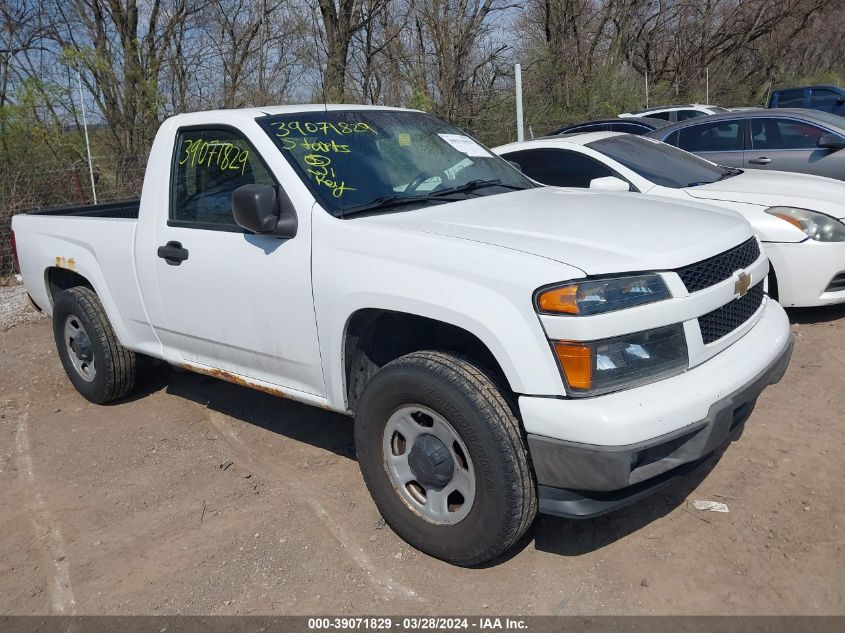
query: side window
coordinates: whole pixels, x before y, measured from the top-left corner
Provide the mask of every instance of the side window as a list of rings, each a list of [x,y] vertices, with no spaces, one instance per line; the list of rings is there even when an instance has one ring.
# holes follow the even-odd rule
[[[670,134],[667,138],[665,138],[663,142],[677,147],[678,145],[680,131],[676,130]]]
[[[671,115],[671,111],[667,111],[663,112],[650,113],[643,115],[651,118],[661,119],[669,122]]]
[[[519,164],[524,174],[541,183],[547,185],[588,188],[592,179],[615,175],[613,171],[599,162],[587,156],[574,152],[556,149],[541,148],[534,150],[525,150],[504,154],[503,158],[514,161]]]
[[[648,127],[639,123],[623,122],[615,123],[614,122],[611,127],[612,131],[641,135],[652,130]]]
[[[236,132],[224,129],[188,129],[177,132],[174,164],[171,173],[171,199],[169,217],[171,221],[193,225],[197,228],[227,230],[238,229],[231,210],[231,197],[234,190],[245,184],[276,184],[268,169],[257,153],[244,137]]]
[[[811,124],[795,120],[783,119],[751,119],[751,140],[752,148],[756,150],[814,149],[820,136],[826,133],[826,131]]]
[[[587,124],[570,128],[564,131],[564,133],[583,133],[601,131],[605,131],[609,130],[609,124],[605,123],[598,123],[596,124]]]
[[[726,121],[689,126],[678,131],[678,147],[690,152],[703,152],[734,151],[743,149],[743,142],[741,134],[741,121]]]
[[[776,107],[789,108],[798,108],[803,107],[804,95],[804,89],[797,89],[793,90],[786,90],[777,92],[778,97]]]
[[[836,107],[840,105],[839,100],[841,96],[832,90],[826,89],[812,89],[810,99],[810,108],[817,109],[823,109],[829,111],[833,111]]]
[[[679,110],[677,113],[677,120],[682,121],[686,120],[700,117],[705,115],[706,113],[698,110],[690,109],[685,110]]]

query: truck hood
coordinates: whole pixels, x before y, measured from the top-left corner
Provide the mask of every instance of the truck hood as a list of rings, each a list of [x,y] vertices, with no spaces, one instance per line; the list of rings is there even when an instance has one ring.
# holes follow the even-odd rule
[[[778,206],[790,206],[822,212],[837,218],[845,218],[845,182],[829,178],[790,172],[750,169],[741,174],[715,183],[686,188],[686,193],[697,200],[718,200],[754,204],[767,207]]]
[[[710,257],[737,245],[753,234],[746,220],[735,213],[708,206],[639,194],[599,192],[582,189],[543,187],[529,190],[474,198],[453,203],[355,220],[479,242],[528,253],[573,266],[590,275],[623,272],[673,269]]]

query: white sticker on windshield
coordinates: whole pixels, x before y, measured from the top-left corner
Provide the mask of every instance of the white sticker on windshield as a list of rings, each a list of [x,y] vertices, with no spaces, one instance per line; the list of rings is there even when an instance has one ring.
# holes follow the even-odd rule
[[[469,156],[482,157],[489,157],[490,155],[486,149],[472,139],[466,136],[457,134],[439,134],[437,135],[457,150]]]

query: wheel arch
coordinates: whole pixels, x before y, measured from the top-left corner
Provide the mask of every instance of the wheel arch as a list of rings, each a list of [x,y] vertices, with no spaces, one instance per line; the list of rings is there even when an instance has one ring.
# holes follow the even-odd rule
[[[71,288],[80,286],[89,288],[97,292],[92,283],[83,275],[75,271],[56,266],[52,266],[45,269],[44,274],[44,279],[49,301],[51,306],[55,303],[55,298],[58,293]]]
[[[126,325],[119,313],[113,299],[108,291],[103,291],[106,286],[105,278],[96,279],[100,274],[88,275],[84,269],[80,272],[80,267],[77,263],[76,269],[60,266],[47,266],[44,270],[43,275],[50,315],[52,315],[54,305],[56,298],[60,292],[76,287],[83,287],[91,289],[97,296],[119,342],[123,345],[130,339]]]
[[[343,359],[343,395],[348,409],[354,411],[363,389],[375,373],[386,364],[404,355],[424,350],[431,350],[452,353],[465,358],[484,370],[497,385],[511,395],[515,393],[513,382],[492,350],[477,335],[462,327],[433,318],[412,313],[380,308],[362,308],[349,315],[344,330],[342,347]]]

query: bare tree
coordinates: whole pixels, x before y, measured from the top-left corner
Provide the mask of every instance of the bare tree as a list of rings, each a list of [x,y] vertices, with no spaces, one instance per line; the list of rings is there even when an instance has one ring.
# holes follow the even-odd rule
[[[200,4],[187,0],[154,0],[146,7],[142,17],[136,0],[58,0],[54,6],[55,17],[51,37],[66,50],[72,62],[87,70],[85,77],[86,84],[111,132],[120,154],[131,159],[144,155],[159,123],[159,82],[169,43],[180,31],[180,25],[198,10]]]
[[[347,74],[347,67],[351,42],[354,35],[369,24],[379,13],[390,0],[376,0],[369,2],[362,0],[317,0],[322,20],[323,33],[325,38],[326,64],[323,79],[323,99],[329,101],[342,101],[346,92]]]

